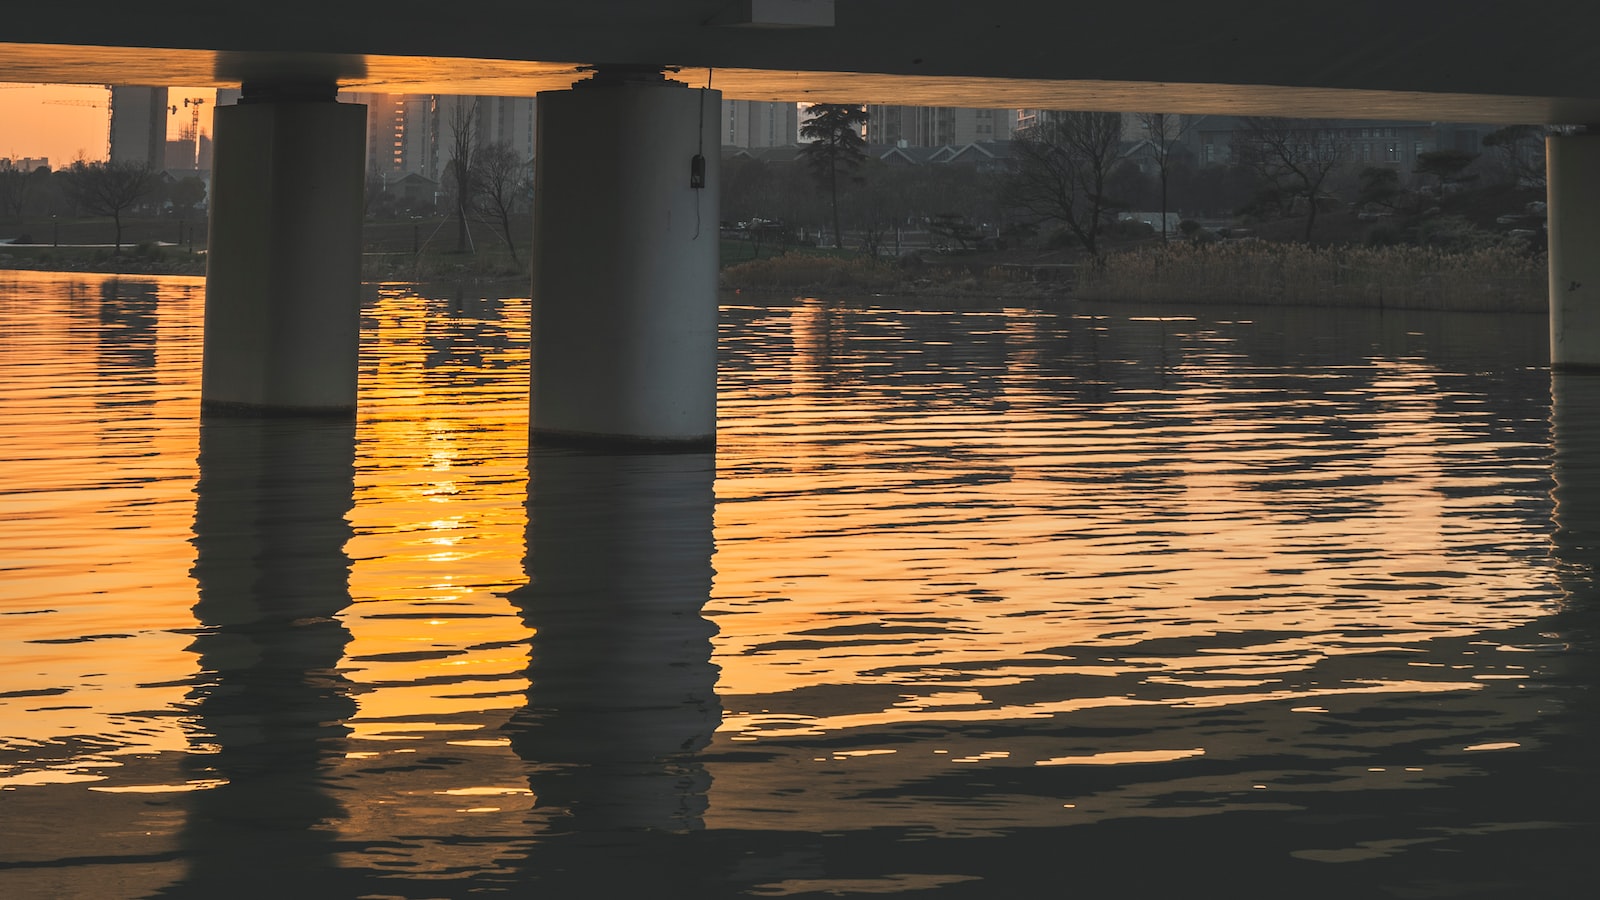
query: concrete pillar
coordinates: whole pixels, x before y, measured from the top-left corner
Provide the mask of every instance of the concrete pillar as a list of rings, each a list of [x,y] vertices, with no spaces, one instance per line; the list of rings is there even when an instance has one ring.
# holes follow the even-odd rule
[[[531,429],[534,442],[655,446],[670,449],[713,445],[715,420],[720,93],[665,80],[659,72],[603,71],[565,91],[539,93],[534,206]]]
[[[331,83],[303,85],[247,85],[238,104],[216,108],[206,299],[202,400],[206,408],[261,413],[277,412],[353,414],[356,402],[364,173],[365,107],[335,102],[336,86]]]
[[[1569,369],[1600,368],[1600,133],[1548,137],[1546,146],[1548,251],[1550,286],[1551,366]]]

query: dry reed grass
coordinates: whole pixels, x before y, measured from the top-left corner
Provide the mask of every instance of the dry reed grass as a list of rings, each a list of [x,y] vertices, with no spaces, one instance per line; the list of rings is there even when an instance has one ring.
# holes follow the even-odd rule
[[[785,254],[733,265],[723,270],[722,280],[728,285],[756,289],[813,289],[844,288],[883,290],[895,287],[903,280],[903,273],[892,265],[865,257],[845,258],[796,254]]]
[[[1505,245],[1454,253],[1414,246],[1368,247],[1317,247],[1257,242],[1217,244],[1176,244],[1108,255],[1099,267],[1083,266],[1074,295],[1088,299],[1168,302],[1312,305],[1486,311],[1544,311],[1547,307],[1547,273],[1545,259]]]

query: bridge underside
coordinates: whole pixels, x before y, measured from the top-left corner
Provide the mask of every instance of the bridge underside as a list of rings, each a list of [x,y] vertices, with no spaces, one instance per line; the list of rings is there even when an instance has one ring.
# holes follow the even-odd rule
[[[1498,123],[1584,124],[1600,121],[1600,98],[1387,90],[1365,88],[1084,79],[1054,80],[1040,78],[691,67],[680,67],[673,77],[695,87],[710,84],[729,99],[787,102],[846,102],[941,106],[1160,112]],[[227,87],[251,80],[312,77],[336,82],[345,90],[362,92],[523,96],[566,88],[584,76],[580,63],[475,58],[222,51],[0,43],[0,81],[41,83],[122,84],[172,84]]]
[[[920,74],[681,66],[673,77],[693,86],[711,85],[729,99],[787,102],[848,102],[940,106],[1163,112],[1498,123],[1586,124],[1600,121],[1600,98],[1261,84]],[[119,84],[172,84],[229,87],[247,80],[314,79],[336,81],[344,91],[522,96],[566,88],[584,75],[579,62],[287,52],[233,51],[0,43],[0,82]]]
[[[1090,4],[1052,0],[588,0],[584,2],[465,0],[412,15],[387,0],[277,0],[268,7],[238,7],[210,0],[168,0],[157,15],[124,0],[75,0],[70,11],[42,2],[5,10],[0,81],[214,85],[316,76],[353,90],[527,96],[571,83],[575,64],[678,66],[685,82],[701,87],[713,68],[715,86],[734,99],[1378,118],[1576,124],[1600,122],[1600,68],[1593,65],[1592,37],[1600,27],[1600,6],[1589,0],[1549,0],[1519,8],[1478,0],[1448,5],[1347,0],[1333,6],[1264,0],[1146,0],[1140,3]]]

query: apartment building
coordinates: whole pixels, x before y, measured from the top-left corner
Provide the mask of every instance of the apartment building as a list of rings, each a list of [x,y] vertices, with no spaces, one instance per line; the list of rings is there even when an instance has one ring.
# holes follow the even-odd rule
[[[166,161],[167,141],[168,91],[167,87],[118,85],[110,87],[110,162],[115,163],[131,163],[163,168]]]
[[[1017,110],[887,105],[868,105],[867,140],[872,144],[913,147],[959,146],[979,141],[1008,141],[1017,125]]]
[[[797,103],[725,100],[721,104],[722,123],[721,132],[721,144],[726,147],[755,148],[791,146],[798,141],[799,116]]]

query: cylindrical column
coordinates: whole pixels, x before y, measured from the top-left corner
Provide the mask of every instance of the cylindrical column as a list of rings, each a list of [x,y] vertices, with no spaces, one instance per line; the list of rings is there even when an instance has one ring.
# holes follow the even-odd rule
[[[1546,141],[1548,254],[1550,290],[1551,363],[1556,368],[1600,368],[1600,133],[1549,137]]]
[[[206,296],[202,398],[205,407],[263,413],[353,413],[356,403],[366,115],[364,106],[336,103],[334,85],[247,86],[240,104],[216,108]]]
[[[668,448],[703,447],[714,444],[717,322],[719,92],[694,89],[653,75],[612,78],[602,73],[565,91],[539,93],[534,208],[531,430],[534,441],[592,444],[630,444]]]

